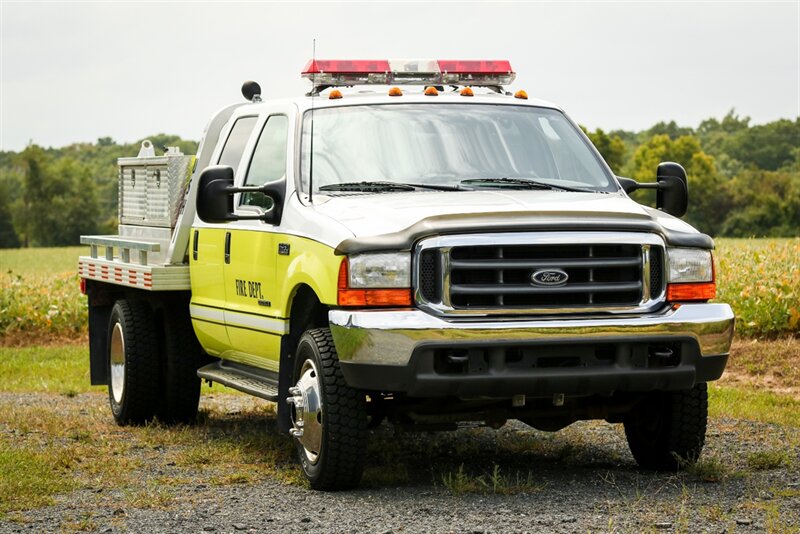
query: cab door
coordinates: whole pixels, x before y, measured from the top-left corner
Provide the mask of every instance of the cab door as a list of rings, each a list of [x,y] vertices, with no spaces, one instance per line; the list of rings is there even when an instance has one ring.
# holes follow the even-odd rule
[[[278,370],[281,336],[288,332],[288,321],[276,312],[278,292],[276,269],[278,247],[274,226],[257,220],[229,222],[227,238],[229,258],[225,264],[226,318],[227,332],[231,347],[224,357],[230,360],[274,371]],[[288,114],[275,112],[267,116],[262,126],[243,178],[236,182],[248,186],[257,186],[285,178],[287,172]],[[243,193],[235,200],[238,214],[259,214],[272,207],[272,199],[260,193]]]
[[[196,219],[191,235],[190,272],[192,290],[190,312],[195,332],[204,349],[210,354],[220,356],[231,348],[225,324],[226,288],[224,281],[225,253],[227,229],[225,224],[206,224]],[[237,118],[231,128],[218,160],[218,164],[232,166],[235,170],[239,166],[245,147],[255,128],[257,121],[255,115]]]

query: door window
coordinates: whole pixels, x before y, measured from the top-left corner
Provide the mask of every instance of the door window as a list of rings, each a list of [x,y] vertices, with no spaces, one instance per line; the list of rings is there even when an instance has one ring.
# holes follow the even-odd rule
[[[281,115],[274,115],[268,119],[262,131],[255,148],[244,184],[246,186],[260,186],[273,181],[279,180],[285,176],[286,168],[287,139],[288,127],[288,117]],[[267,210],[272,207],[272,199],[261,193],[246,193],[242,195],[241,205],[257,206]]]
[[[234,171],[237,169],[243,153],[246,144],[253,130],[258,117],[242,117],[236,121],[227,139],[219,160],[218,164],[233,167]]]

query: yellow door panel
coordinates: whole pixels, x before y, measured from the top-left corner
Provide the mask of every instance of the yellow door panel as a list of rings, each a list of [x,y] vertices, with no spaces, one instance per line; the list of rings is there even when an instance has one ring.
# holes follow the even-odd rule
[[[225,265],[226,321],[232,353],[228,359],[254,365],[253,361],[244,362],[241,355],[248,355],[247,360],[257,360],[256,366],[267,368],[276,367],[280,354],[280,336],[288,332],[288,322],[276,314],[274,303],[278,294],[275,281],[275,258],[276,254],[273,243],[273,236],[271,232],[230,227],[230,263]]]

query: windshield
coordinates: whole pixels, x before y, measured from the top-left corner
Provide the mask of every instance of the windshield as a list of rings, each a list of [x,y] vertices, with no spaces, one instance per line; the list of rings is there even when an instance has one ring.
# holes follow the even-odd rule
[[[526,106],[479,104],[385,104],[323,108],[314,110],[313,171],[313,191],[353,190],[353,183],[379,182],[457,186],[470,189],[519,185],[520,179],[569,188],[599,191],[617,191],[610,175],[583,137],[564,115],[556,110]],[[305,112],[303,128],[301,171],[303,190],[308,191],[310,140],[310,112]],[[351,184],[348,189],[336,184]]]

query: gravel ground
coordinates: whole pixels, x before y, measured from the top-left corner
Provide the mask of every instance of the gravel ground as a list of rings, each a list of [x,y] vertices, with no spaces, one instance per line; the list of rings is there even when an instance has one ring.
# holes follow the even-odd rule
[[[136,476],[141,483],[163,484],[167,475],[174,478],[168,499],[144,505],[126,497],[126,489],[82,485],[75,491],[57,496],[52,506],[10,514],[0,522],[0,532],[40,532],[80,530],[103,532],[510,532],[757,532],[797,532],[800,524],[800,429],[735,420],[711,420],[703,463],[716,469],[720,482],[703,482],[708,473],[660,474],[638,470],[630,455],[620,426],[597,422],[578,423],[558,433],[539,432],[515,421],[498,430],[470,429],[434,434],[397,434],[386,423],[374,432],[365,481],[361,490],[338,493],[317,493],[279,476],[262,477],[254,481],[217,485],[204,480],[211,466],[187,470],[165,460],[168,449],[134,447],[128,452],[142,462]],[[210,422],[223,428],[274,432],[274,418],[263,409],[267,404],[241,396],[215,394],[202,400]],[[31,406],[73,417],[110,417],[103,394],[91,393],[69,398],[54,394],[0,394],[0,410]],[[464,473],[480,475],[485,482],[495,467],[505,476],[505,483],[483,493],[454,493],[441,476],[456,473],[462,464]],[[747,456],[762,450],[788,450],[790,461],[777,469],[755,470],[748,467]],[[214,432],[207,443],[214,447]]]

